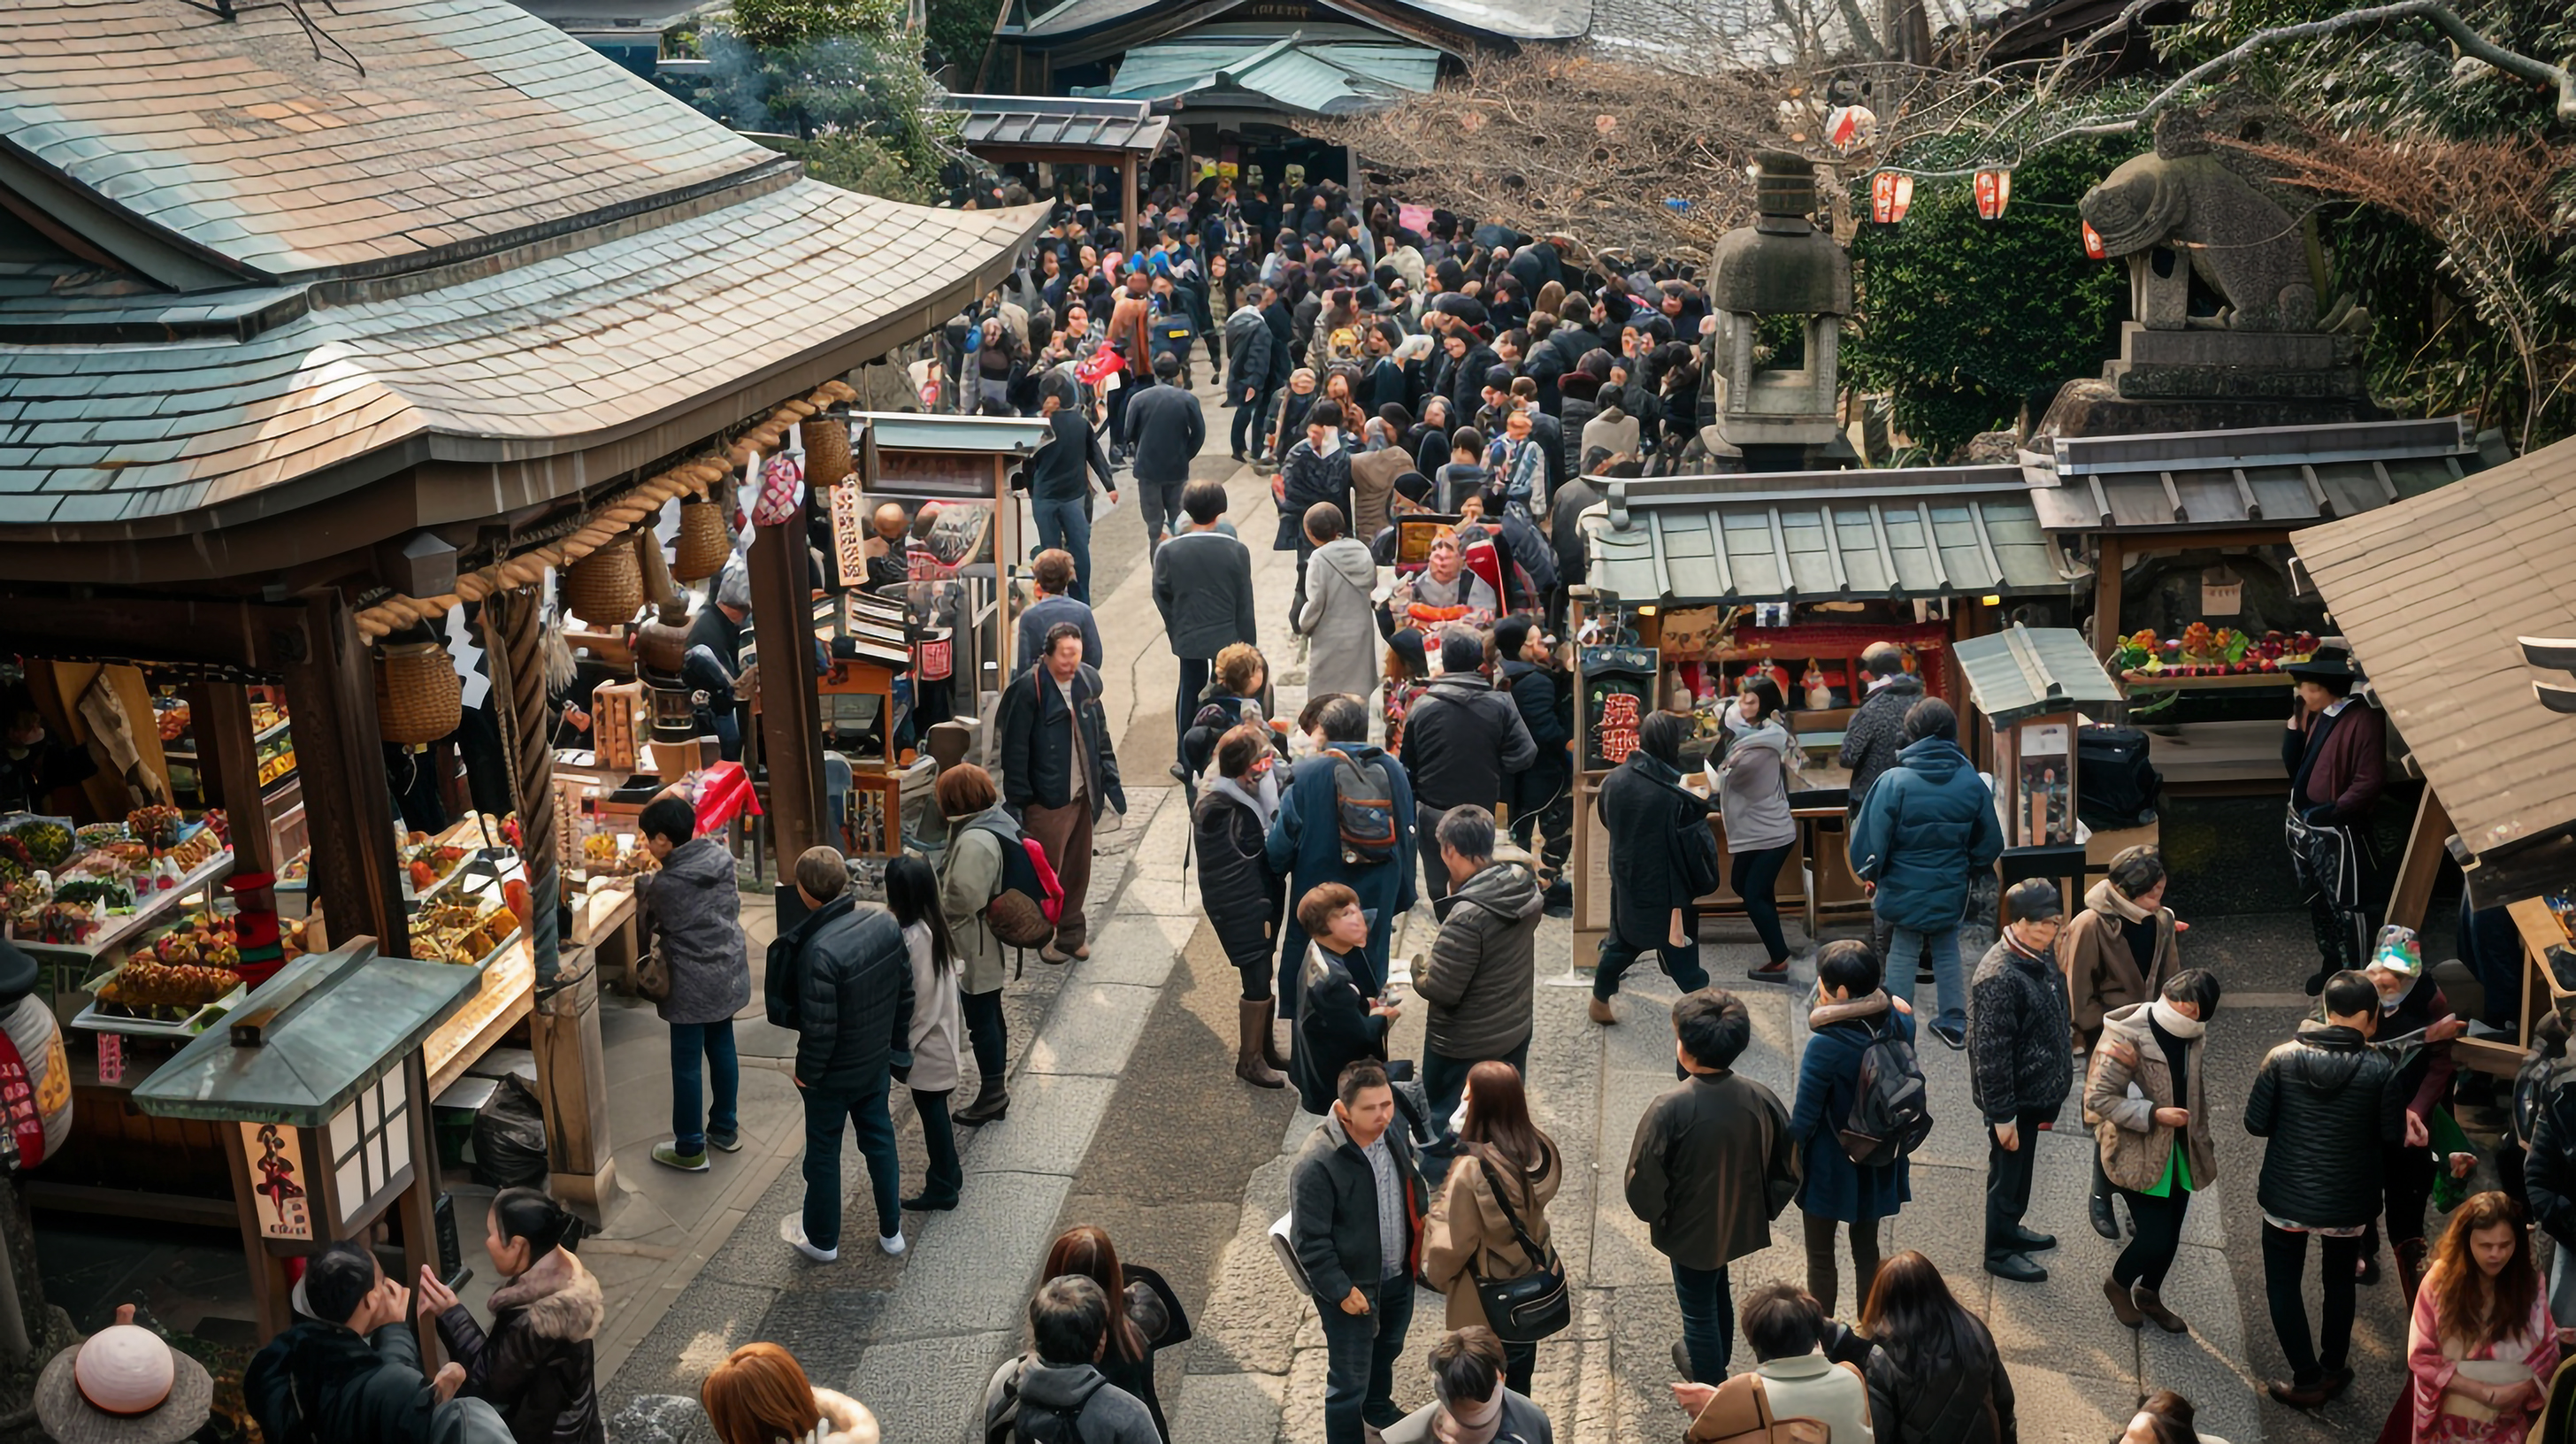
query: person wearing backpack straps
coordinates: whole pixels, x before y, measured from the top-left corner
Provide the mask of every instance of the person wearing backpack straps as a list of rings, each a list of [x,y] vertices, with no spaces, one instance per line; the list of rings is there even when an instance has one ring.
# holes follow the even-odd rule
[[[1715,1385],[1685,1381],[1671,1385],[1675,1402],[1693,1415],[1685,1444],[1871,1444],[1870,1398],[1860,1369],[1828,1359],[1819,1347],[1825,1335],[1825,1316],[1819,1302],[1794,1285],[1782,1283],[1757,1289],[1742,1309],[1743,1332],[1756,1357],[1758,1368]]]
[[[983,1419],[985,1444],[1162,1444],[1150,1413],[1140,1400],[1107,1381],[1095,1364],[1106,1348],[1113,1301],[1096,1282],[1078,1274],[1046,1280],[1036,1291],[1028,1307],[1032,1348],[1000,1366],[987,1387]]]
[[[1018,811],[1023,829],[1041,843],[1062,887],[1062,910],[1052,939],[1041,948],[1041,959],[1056,964],[1089,956],[1084,903],[1092,868],[1094,824],[1102,811],[1113,806],[1123,814],[1127,807],[1101,704],[1102,680],[1097,670],[1084,662],[1082,632],[1070,622],[1050,626],[1040,651],[1040,665],[1009,684],[1000,705],[998,761],[1002,769],[1005,800]]]
[[[1373,997],[1384,991],[1392,919],[1410,910],[1417,898],[1415,816],[1411,791],[1403,768],[1366,740],[1370,713],[1362,699],[1345,694],[1310,704],[1325,749],[1297,764],[1264,843],[1271,870],[1290,879],[1286,896],[1299,899],[1323,883],[1339,883],[1351,889],[1364,912],[1373,914],[1365,948],[1351,960],[1362,993]],[[1293,911],[1283,930],[1279,952],[1281,1015],[1295,1019],[1310,933]],[[1357,844],[1348,831],[1354,816],[1372,811],[1371,803],[1383,804],[1384,847]]]
[[[2128,1204],[2135,1234],[2102,1285],[2117,1320],[2134,1330],[2147,1318],[2169,1333],[2185,1333],[2186,1323],[2163,1304],[2159,1292],[2178,1251],[2191,1196],[2216,1182],[2216,1157],[2204,1094],[2204,1033],[2222,992],[2216,974],[2192,968],[2169,977],[2155,1001],[2131,1004],[2107,1013],[2083,1092],[2083,1117],[2094,1130],[2100,1167]]]
[[[1843,1133],[1861,1100],[1863,1065],[1880,1037],[1895,1037],[1910,1046],[1915,1036],[1915,1019],[1883,989],[1880,962],[1865,941],[1845,939],[1827,943],[1818,951],[1816,991],[1808,1013],[1809,1036],[1803,1049],[1789,1126],[1803,1164],[1797,1198],[1805,1234],[1807,1290],[1830,1316],[1838,1296],[1835,1244],[1838,1226],[1848,1230],[1853,1263],[1854,1301],[1866,1301],[1880,1266],[1880,1221],[1895,1215],[1910,1198],[1909,1164],[1903,1153],[1873,1165],[1854,1162]]]
[[[940,906],[956,949],[956,970],[963,1020],[981,1082],[973,1104],[951,1114],[955,1124],[977,1127],[1004,1117],[1007,1111],[1007,1034],[1002,1002],[1010,971],[1003,944],[995,937],[986,914],[1001,884],[1005,846],[1020,834],[989,774],[979,765],[965,762],[940,772],[935,785],[938,807],[950,825],[951,843],[941,861]]]

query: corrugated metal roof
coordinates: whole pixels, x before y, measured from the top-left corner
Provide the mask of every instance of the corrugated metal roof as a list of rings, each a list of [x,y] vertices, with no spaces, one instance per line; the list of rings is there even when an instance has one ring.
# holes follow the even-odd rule
[[[2294,526],[2354,515],[2445,486],[2479,465],[2472,428],[2462,417],[2221,431],[2049,439],[2047,452],[2024,451],[2024,471],[2041,524],[2051,531],[2128,532],[2256,524]]]
[[[1169,131],[1169,117],[1155,116],[1145,101],[973,94],[950,94],[944,108],[962,113],[960,141],[970,149],[978,145],[1079,147],[1153,154]]]
[[[1738,475],[1631,480],[1593,479],[1606,501],[1586,513],[1593,588],[1629,604],[1881,597],[1901,599],[2061,590],[2070,580],[2036,518],[2016,467],[1990,466],[1847,472]]]
[[[203,524],[191,516],[392,446],[415,442],[432,458],[492,462],[562,454],[787,366],[895,315],[933,315],[977,275],[1003,265],[1044,216],[1043,206],[974,213],[904,205],[803,180],[727,207],[427,291],[320,306],[242,341],[210,336],[150,345],[0,346],[0,542],[73,538],[79,527],[158,519],[164,528]]]
[[[131,216],[262,275],[299,276],[350,268],[376,270],[720,179],[776,162],[776,156],[662,94],[558,29],[503,0],[351,0],[302,8],[327,39],[320,62],[293,9],[246,7],[231,21],[163,0],[15,0],[0,9],[0,131],[11,145]],[[364,74],[337,59],[335,44],[365,64]]]
[[[2334,629],[2347,638],[2382,704],[2471,852],[2508,851],[2576,824],[2576,717],[2554,713],[2538,701],[2533,682],[2568,680],[2527,666],[2516,638],[2576,636],[2576,572],[2566,558],[2567,517],[2576,514],[2576,443],[2564,442],[2420,496],[2299,533],[2297,556],[2327,599]]]
[[[1341,115],[1385,108],[1408,94],[1427,94],[1437,82],[1441,53],[1428,47],[1390,41],[1310,38],[1295,32],[1285,36],[1195,37],[1140,46],[1129,52],[1111,83],[1090,93],[1133,100],[1166,101],[1188,97],[1259,96],[1290,110],[1319,115]]]
[[[1967,680],[1974,705],[1999,725],[2010,725],[2026,717],[2123,700],[2124,696],[2078,631],[2062,628],[2031,629],[2017,622],[2009,630],[1956,642],[1951,649]]]

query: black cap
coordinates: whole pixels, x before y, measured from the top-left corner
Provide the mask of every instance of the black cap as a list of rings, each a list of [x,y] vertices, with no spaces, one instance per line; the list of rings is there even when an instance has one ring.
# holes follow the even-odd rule
[[[2006,892],[2004,900],[2008,920],[2016,922],[2039,921],[2063,916],[2064,910],[2061,895],[2056,885],[2045,879],[2031,878],[2015,884]]]

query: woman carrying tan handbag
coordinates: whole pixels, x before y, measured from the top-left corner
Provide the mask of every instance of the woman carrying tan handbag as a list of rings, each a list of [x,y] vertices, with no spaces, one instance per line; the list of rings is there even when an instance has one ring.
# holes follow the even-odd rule
[[[1434,1199],[1424,1234],[1422,1252],[1424,1281],[1447,1296],[1446,1328],[1489,1325],[1478,1282],[1518,1278],[1560,1263],[1550,1241],[1545,1209],[1562,1182],[1562,1155],[1554,1143],[1531,1123],[1522,1077],[1509,1063],[1488,1059],[1470,1069],[1458,1135],[1461,1155]],[[1527,1395],[1535,1362],[1536,1343],[1505,1341],[1507,1387]],[[1518,1240],[1525,1235],[1542,1256],[1533,1258]]]

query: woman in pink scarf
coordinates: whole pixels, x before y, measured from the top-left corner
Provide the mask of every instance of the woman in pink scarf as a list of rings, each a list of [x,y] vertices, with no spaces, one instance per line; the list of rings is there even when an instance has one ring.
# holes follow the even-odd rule
[[[2412,1438],[2419,1444],[2450,1440],[2510,1444],[2523,1440],[2559,1361],[2560,1346],[2534,1263],[2520,1208],[2507,1194],[2492,1191],[2473,1196],[2457,1209],[2439,1243],[2414,1301],[2408,1358],[2411,1380]]]

